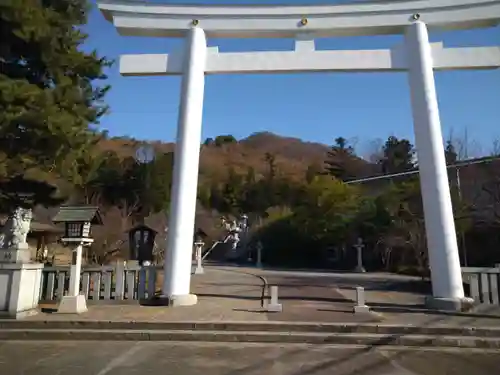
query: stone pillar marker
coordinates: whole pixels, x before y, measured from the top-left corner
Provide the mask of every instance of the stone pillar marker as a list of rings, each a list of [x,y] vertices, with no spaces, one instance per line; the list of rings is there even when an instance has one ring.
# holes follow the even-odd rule
[[[366,305],[365,292],[364,288],[362,287],[356,287],[356,301],[353,310],[354,313],[368,313],[370,312],[370,308]]]
[[[365,246],[361,238],[358,238],[356,243],[353,247],[357,250],[357,265],[355,270],[356,272],[365,273],[366,271],[363,265],[362,253],[363,249]]]
[[[273,286],[269,286],[270,292],[270,301],[267,305],[267,311],[270,312],[281,312],[283,311],[283,307],[281,303],[279,303],[278,298],[278,286],[274,285]]]
[[[198,241],[194,243],[195,250],[196,266],[194,273],[195,274],[204,274],[204,269],[202,263],[202,250],[205,243],[201,241]]]
[[[433,295],[427,299],[428,307],[447,310],[459,310],[471,304],[472,300],[465,298],[464,293],[453,212],[446,165],[443,141],[433,69],[433,57],[428,35],[426,24],[418,20],[420,16],[414,15],[415,22],[408,26],[405,38],[414,129],[420,175],[420,182],[425,221]]]
[[[37,313],[37,308],[40,297],[40,287],[42,275],[43,264],[31,262],[30,250],[26,240],[27,235],[29,231],[32,218],[32,213],[31,209],[18,207],[14,211],[8,218],[0,234],[0,316],[18,319]]]

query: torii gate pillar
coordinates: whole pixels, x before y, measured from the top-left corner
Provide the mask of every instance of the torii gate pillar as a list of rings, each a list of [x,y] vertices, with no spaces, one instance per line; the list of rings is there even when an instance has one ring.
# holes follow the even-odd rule
[[[434,76],[432,52],[425,23],[417,21],[408,26],[405,43],[407,52],[408,73],[414,124],[415,141],[417,149],[421,191],[425,220],[429,261],[431,272],[433,295],[427,298],[426,304],[430,307],[441,310],[460,310],[473,303],[471,299],[465,298],[464,293],[455,227],[443,142]]]
[[[185,47],[179,113],[178,118],[177,137],[174,155],[174,163],[170,210],[169,215],[169,228],[166,254],[164,264],[164,278],[162,292],[162,297],[166,299],[171,306],[182,306],[197,304],[197,296],[190,293],[190,285],[193,241],[194,233],[200,150],[204,93],[205,70],[207,49],[205,33],[201,28],[193,27],[187,33],[185,40]]]

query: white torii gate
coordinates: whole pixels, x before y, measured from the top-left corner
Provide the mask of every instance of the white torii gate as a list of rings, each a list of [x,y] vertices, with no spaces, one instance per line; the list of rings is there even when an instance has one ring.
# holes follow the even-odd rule
[[[465,29],[495,26],[500,23],[500,0],[410,0],[394,2],[386,1],[314,6],[269,6],[191,5],[157,4],[131,1],[102,0],[97,3],[105,17],[114,24],[121,35],[161,37],[185,37],[184,52],[169,54],[122,55],[120,59],[120,73],[127,76],[182,75],[182,83],[175,155],[169,231],[163,290],[163,295],[170,305],[188,305],[197,303],[197,296],[190,294],[191,258],[198,176],[205,74],[230,73],[263,73],[337,71],[408,71],[416,146],[418,153],[422,194],[433,291],[433,296],[428,299],[429,306],[444,309],[459,309],[471,300],[464,297],[455,228],[446,167],[433,70],[470,69],[494,69],[500,67],[500,47],[446,48],[440,43],[429,44],[428,29]],[[314,39],[319,37],[377,35],[383,34],[405,34],[404,45],[385,50],[327,51],[315,51]],[[207,48],[206,38],[245,38],[249,37],[295,38],[295,51],[269,52],[219,53],[217,48]]]

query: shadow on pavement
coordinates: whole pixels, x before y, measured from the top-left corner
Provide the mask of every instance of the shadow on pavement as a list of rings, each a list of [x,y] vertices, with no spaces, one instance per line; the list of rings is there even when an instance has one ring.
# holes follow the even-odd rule
[[[403,304],[391,303],[371,302],[367,302],[372,312],[389,313],[420,314],[425,314],[431,316],[463,317],[467,318],[476,319],[484,318],[489,319],[496,319],[500,320],[500,316],[498,313],[497,308],[492,307],[492,310],[489,314],[488,311],[480,312],[476,312],[473,310],[469,312],[464,312],[442,311],[428,309],[422,304]],[[318,309],[318,311],[333,312],[342,312],[343,310],[333,308],[331,309],[328,308],[324,309]]]
[[[335,374],[335,367],[345,363],[351,362],[355,363],[359,361],[361,356],[376,351],[379,346],[390,345],[397,341],[400,338],[405,336],[405,333],[382,338],[373,344],[372,346],[360,348],[358,352],[354,353],[351,352],[342,357],[323,362],[306,369],[301,369],[289,375],[313,375],[323,371],[331,370]],[[383,355],[380,359],[371,362],[361,367],[357,367],[347,372],[345,372],[341,375],[363,375],[372,371],[391,364],[395,361],[400,360],[400,361],[413,355],[418,355],[418,352],[412,351],[399,351],[387,356]],[[256,364],[228,372],[223,375],[243,375],[257,371],[266,372],[267,368],[277,361],[285,361],[292,358],[302,352],[307,351],[307,348],[302,348],[287,353],[276,358],[265,359]],[[427,326],[443,322],[446,317],[441,316],[437,316],[427,322]],[[495,373],[494,369],[487,365],[484,365],[480,362],[476,362],[477,366],[481,367],[489,373]],[[429,338],[428,344],[432,344],[433,338]],[[401,373],[415,373],[409,370]],[[403,371],[401,368],[395,370]],[[459,355],[454,356],[459,359]]]
[[[197,293],[198,298],[199,297],[203,297],[222,298],[232,299],[249,300],[253,300],[260,301],[262,297],[258,296],[241,295],[233,294],[227,294],[207,293]]]
[[[370,307],[373,311],[380,312],[409,313],[409,314],[416,313],[424,313],[430,315],[435,315],[456,316],[474,318],[487,318],[500,319],[499,315],[483,313],[467,312],[460,312],[440,311],[427,309],[424,305],[417,304],[415,305],[406,305],[390,303],[369,303]]]

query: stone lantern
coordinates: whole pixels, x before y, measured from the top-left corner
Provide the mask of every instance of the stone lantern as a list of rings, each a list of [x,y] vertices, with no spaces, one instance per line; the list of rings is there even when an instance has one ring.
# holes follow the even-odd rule
[[[151,264],[153,260],[153,251],[155,238],[158,232],[144,224],[140,224],[128,230],[129,241],[130,259],[133,260],[138,261],[139,265],[147,266]]]
[[[101,225],[102,221],[98,207],[88,206],[63,206],[53,219],[53,223],[64,223],[65,228],[64,235],[60,240],[66,244],[72,244],[75,246],[72,253],[69,289],[68,295],[62,296],[57,313],[79,313],[87,311],[86,300],[85,296],[80,293],[80,282],[82,254],[83,246],[87,246],[93,243],[91,236],[91,224]]]
[[[98,207],[88,206],[62,206],[59,211],[53,219],[53,223],[64,223],[64,234],[61,240],[64,243],[78,243],[83,242],[86,244],[90,244],[94,241],[91,237],[91,224],[102,225],[102,220],[99,212]]]

